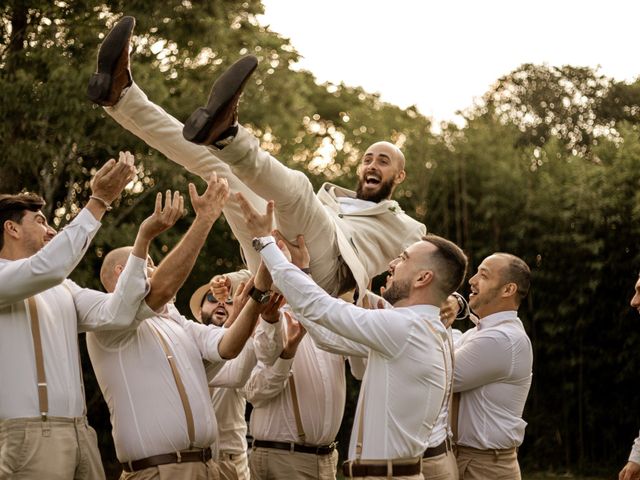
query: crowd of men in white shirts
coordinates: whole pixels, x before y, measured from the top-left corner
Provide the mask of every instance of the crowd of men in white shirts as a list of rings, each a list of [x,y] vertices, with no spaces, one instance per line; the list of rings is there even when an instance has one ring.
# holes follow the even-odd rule
[[[241,92],[257,65],[256,57],[242,57],[217,79],[205,107],[196,110],[184,125],[149,100],[133,80],[129,62],[129,46],[135,20],[124,16],[104,38],[87,92],[116,122],[208,184],[202,195],[190,183],[188,195],[196,217],[180,241],[156,267],[147,252],[153,239],[174,225],[184,210],[184,198],[177,192],[158,193],[153,213],[141,224],[134,245],[113,250],[104,257],[99,277],[106,293],[82,288],[67,278],[88,249],[103,217],[134,174],[133,156],[126,151],[104,165],[92,178],[90,200],[73,221],[57,234],[40,211],[45,202],[35,194],[0,195],[0,385],[0,478],[97,479],[105,478],[94,430],[87,424],[77,334],[85,331],[91,362],[111,415],[112,432],[122,479],[336,479],[338,458],[335,439],[342,421],[346,395],[345,362],[361,383],[343,475],[347,478],[451,479],[520,479],[517,449],[523,442],[526,423],[521,417],[532,380],[532,346],[517,312],[530,287],[530,268],[516,255],[498,252],[484,259],[470,279],[468,304],[457,292],[467,274],[467,257],[455,243],[427,233],[425,226],[406,215],[390,196],[405,177],[403,152],[389,142],[375,142],[362,155],[355,192],[327,183],[315,194],[305,174],[290,169],[261,149],[257,138],[238,123],[237,106]],[[172,302],[187,278],[214,223],[223,214],[241,246],[248,269],[216,276],[191,295],[189,320]],[[638,438],[620,479],[640,479],[640,442]],[[454,319],[471,317],[476,326],[462,334],[452,329]],[[379,296],[367,289],[374,276],[389,272]],[[640,280],[631,305],[640,309]],[[252,406],[249,429],[244,418],[248,401]]]

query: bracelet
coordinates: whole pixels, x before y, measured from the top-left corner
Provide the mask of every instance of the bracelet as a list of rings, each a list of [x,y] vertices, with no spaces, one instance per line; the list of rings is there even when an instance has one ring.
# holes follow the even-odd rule
[[[304,273],[308,275],[311,275],[311,271],[310,267],[306,267],[304,268],[300,268],[300,270]]]
[[[97,201],[103,205],[105,207],[106,211],[111,211],[112,209],[111,205],[103,199],[94,195],[90,195],[90,197],[89,198]]]

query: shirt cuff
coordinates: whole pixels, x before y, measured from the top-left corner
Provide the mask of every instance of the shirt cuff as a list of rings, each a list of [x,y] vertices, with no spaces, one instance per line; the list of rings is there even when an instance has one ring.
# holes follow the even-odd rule
[[[271,271],[274,266],[285,264],[289,262],[283,253],[275,243],[271,243],[264,247],[260,252],[260,254],[269,270]]]
[[[96,219],[93,215],[87,208],[83,208],[76,217],[81,223],[86,224],[91,227],[92,230],[100,227],[101,223],[100,221]]]
[[[294,358],[288,359],[284,359],[278,356],[278,358],[271,368],[273,369],[274,373],[280,374],[283,376],[287,376],[292,366]]]

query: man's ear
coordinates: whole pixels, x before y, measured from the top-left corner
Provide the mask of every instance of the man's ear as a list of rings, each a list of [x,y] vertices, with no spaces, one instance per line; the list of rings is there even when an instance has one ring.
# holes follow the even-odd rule
[[[20,235],[18,229],[18,225],[15,221],[11,220],[6,220],[3,225],[3,228],[1,234],[5,234],[13,238],[18,239]]]
[[[398,185],[404,181],[406,177],[406,173],[405,170],[402,170],[395,175],[394,181],[394,185]]]
[[[517,286],[515,283],[511,282],[512,283],[507,283],[503,288],[503,297],[510,297],[514,296],[517,292]]]
[[[424,271],[420,271],[418,276],[414,283],[415,287],[421,287],[426,286],[433,282],[434,278],[434,274],[433,271],[429,270],[422,270]]]

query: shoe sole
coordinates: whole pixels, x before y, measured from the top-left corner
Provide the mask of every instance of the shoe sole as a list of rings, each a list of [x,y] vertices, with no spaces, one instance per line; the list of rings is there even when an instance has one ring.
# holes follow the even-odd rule
[[[135,25],[135,18],[128,16],[121,19],[111,30],[101,45],[98,54],[98,61],[97,72],[92,75],[90,79],[87,91],[87,95],[90,100],[103,106],[109,98],[112,86],[114,70],[120,58],[124,48],[128,47],[131,35]]]
[[[206,107],[201,107],[194,111],[186,121],[183,128],[183,137],[192,143],[208,145],[215,141],[220,134],[230,126],[225,124],[224,119],[228,122],[229,118],[218,118],[229,112],[233,116],[233,110],[226,112],[227,107],[236,101],[242,92],[247,81],[256,68],[258,62],[255,56],[249,55],[238,60],[223,73],[215,82],[210,93]],[[219,128],[215,128],[215,124],[220,124]]]

